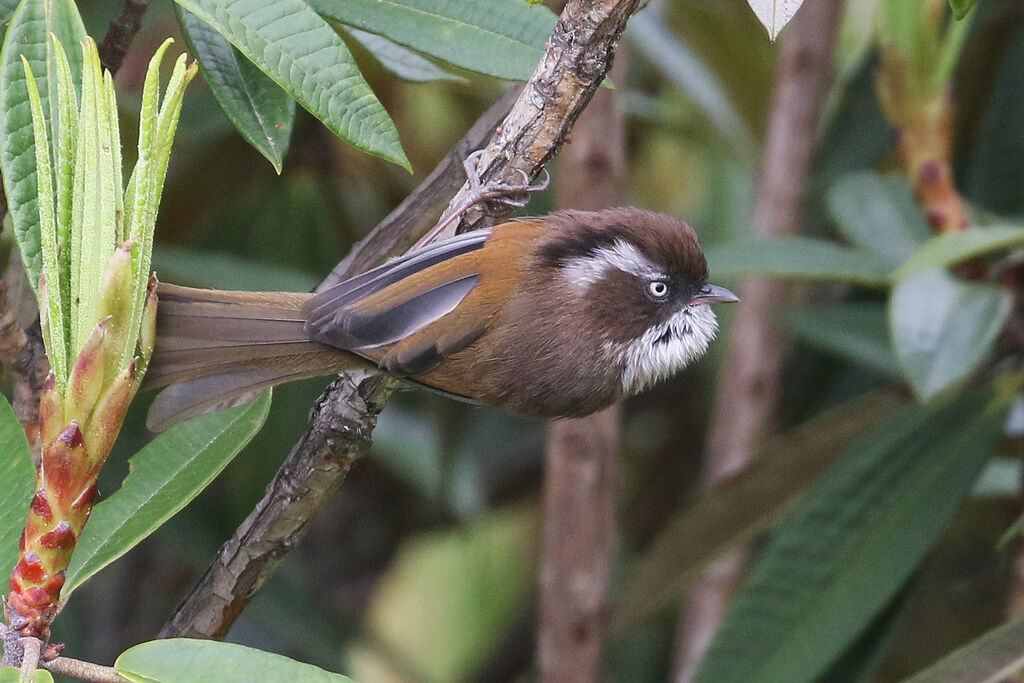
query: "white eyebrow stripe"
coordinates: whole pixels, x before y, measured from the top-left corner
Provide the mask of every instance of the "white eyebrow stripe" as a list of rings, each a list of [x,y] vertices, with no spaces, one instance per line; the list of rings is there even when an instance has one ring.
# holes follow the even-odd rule
[[[598,249],[592,254],[570,260],[561,268],[568,282],[577,292],[582,293],[591,285],[601,280],[609,269],[614,268],[641,278],[650,280],[663,279],[667,277],[659,268],[634,245],[622,240],[617,240],[611,245]]]

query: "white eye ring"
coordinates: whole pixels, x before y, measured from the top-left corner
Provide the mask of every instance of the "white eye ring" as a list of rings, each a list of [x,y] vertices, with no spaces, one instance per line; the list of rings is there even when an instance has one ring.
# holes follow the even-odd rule
[[[648,291],[652,297],[659,299],[665,298],[669,292],[669,286],[665,281],[659,280],[653,280],[648,285]]]

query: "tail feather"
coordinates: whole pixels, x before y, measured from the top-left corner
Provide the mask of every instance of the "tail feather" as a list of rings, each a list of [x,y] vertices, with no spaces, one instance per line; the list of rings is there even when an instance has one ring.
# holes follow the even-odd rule
[[[226,408],[249,399],[253,392],[285,382],[316,376],[322,373],[316,371],[296,370],[290,373],[283,373],[268,369],[236,372],[225,375],[214,375],[204,376],[173,384],[165,388],[156,396],[148,412],[146,423],[150,431],[161,432],[184,420],[209,411]]]
[[[354,357],[309,339],[304,331],[305,319],[301,310],[312,294],[291,293],[236,292],[195,289],[160,283],[158,287],[157,343],[145,377],[147,387],[171,385],[156,397],[147,420],[150,429],[161,431],[177,422],[254,391],[297,379],[328,374],[362,364]]]

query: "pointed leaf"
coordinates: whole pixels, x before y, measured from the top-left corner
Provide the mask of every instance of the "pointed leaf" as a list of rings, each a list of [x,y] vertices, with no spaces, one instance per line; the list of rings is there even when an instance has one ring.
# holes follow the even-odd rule
[[[66,330],[62,291],[64,284],[60,278],[58,231],[56,221],[54,187],[46,122],[36,81],[27,62],[23,56],[32,120],[34,145],[37,165],[37,201],[41,256],[41,272],[46,278],[45,297],[41,288],[39,306],[47,310],[41,316],[41,324],[46,351],[59,386],[64,390],[69,364],[66,342],[70,330]]]
[[[76,588],[101,569],[123,555],[184,507],[214,479],[261,427],[269,409],[271,395],[266,391],[251,403],[224,411],[198,416],[159,435],[131,459],[132,470],[118,491],[96,506],[73,554],[61,600],[66,600]]]
[[[955,15],[958,20],[963,19],[972,8],[977,4],[978,0],[950,0],[951,7]]]
[[[35,472],[29,446],[22,427],[5,397],[0,393],[0,482],[4,482],[0,489],[0,573],[4,576],[13,568],[18,556],[19,541],[34,488]]]
[[[760,22],[767,30],[770,40],[774,42],[782,28],[790,21],[802,4],[802,0],[747,0]]]
[[[342,39],[303,0],[176,0],[180,5],[211,25],[235,47],[337,135],[362,150],[409,168],[409,162],[403,151],[394,124],[363,78]]]
[[[885,261],[869,251],[844,247],[828,241],[802,237],[789,237],[766,240],[747,240],[709,247],[706,251],[710,272],[714,278],[732,277],[748,275],[769,275],[787,278],[847,282],[871,286],[886,286],[891,268]]]
[[[1012,679],[1013,675],[1024,669],[1024,618],[1019,618],[993,629],[945,657],[936,664],[906,680],[905,683],[961,683],[968,681],[975,683],[997,683]]]
[[[399,44],[468,70],[510,80],[527,81],[543,55],[543,48],[558,18],[548,9],[541,5],[530,7],[526,3],[506,0],[474,0],[470,2],[453,2],[443,0],[311,0],[310,5],[325,17],[359,29],[382,35]]]
[[[874,252],[895,266],[903,263],[932,235],[904,174],[879,175],[871,171],[861,171],[845,175],[830,188],[827,198],[830,213],[843,235],[856,245]]]
[[[0,669],[0,683],[55,683],[51,673],[44,669],[37,669],[27,678],[22,678],[20,669],[13,667],[4,667]],[[2,652],[2,647],[0,647],[0,652]]]
[[[915,273],[904,280],[893,290],[889,306],[889,314],[895,352],[902,368],[916,394],[924,400],[962,380],[987,356],[1012,307],[1012,300],[1008,292],[995,285],[962,282],[941,269],[929,269]]]
[[[138,683],[176,683],[184,680],[199,683],[249,683],[253,681],[301,681],[305,683],[344,683],[350,681],[347,677],[275,654],[231,643],[181,638],[152,641],[140,644],[122,653],[114,664],[118,674]]]
[[[946,267],[993,252],[1024,246],[1024,227],[1012,225],[994,225],[985,227],[970,227],[965,230],[947,233],[929,239],[898,269],[893,274],[893,280],[898,281],[916,270],[935,267]]]
[[[899,408],[902,401],[892,394],[871,394],[849,402],[765,443],[751,466],[738,475],[698,495],[694,501],[674,515],[627,577],[615,602],[613,624],[619,630],[676,605],[684,596],[705,565],[726,550],[746,542],[778,518],[798,495],[836,459],[844,446]]]
[[[743,589],[736,597],[694,680],[702,682],[813,681],[853,642],[904,583],[933,544],[971,487],[999,435],[1012,394],[985,392],[907,408],[845,450],[840,460],[809,490],[800,506],[776,531]]]
[[[73,0],[53,0],[47,3],[30,0],[24,0],[15,12],[4,36],[3,47],[0,51],[0,161],[8,206],[14,226],[14,232],[30,284],[36,290],[41,267],[40,233],[37,200],[36,160],[25,74],[22,57],[26,58],[37,80],[42,107],[49,121],[49,88],[47,82],[46,56],[49,32],[54,32],[63,44],[76,46],[85,36],[85,31]],[[73,70],[77,75],[81,61],[76,49],[70,55]]]
[[[294,122],[295,100],[242,55],[210,25],[179,5],[174,5],[189,51],[198,59],[200,72],[223,111],[241,135],[269,161],[280,175],[284,156],[287,151]]]
[[[880,304],[848,303],[836,303],[825,305],[799,308],[788,314],[785,320],[788,328],[803,340],[813,345],[875,370],[889,377],[901,377],[902,373],[894,355],[890,341],[885,307]]]
[[[413,82],[426,82],[440,80],[466,81],[464,79],[446,71],[424,57],[380,35],[349,27],[340,30],[367,49],[381,64],[385,68],[399,78]]]

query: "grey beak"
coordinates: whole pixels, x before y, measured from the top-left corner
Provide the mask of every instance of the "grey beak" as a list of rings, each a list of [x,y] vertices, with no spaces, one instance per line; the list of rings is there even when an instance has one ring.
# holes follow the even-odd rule
[[[719,286],[708,284],[699,291],[697,295],[692,298],[691,303],[732,303],[740,301],[739,297],[729,290]]]

